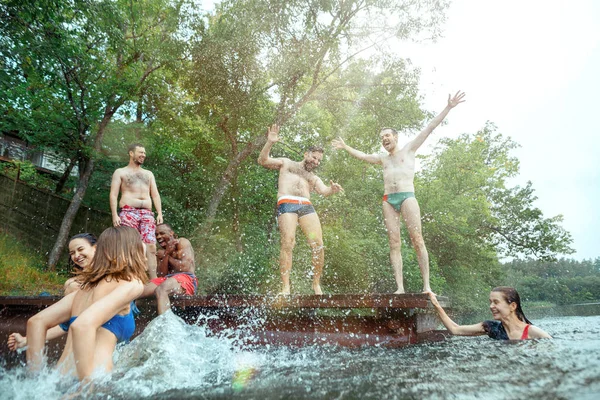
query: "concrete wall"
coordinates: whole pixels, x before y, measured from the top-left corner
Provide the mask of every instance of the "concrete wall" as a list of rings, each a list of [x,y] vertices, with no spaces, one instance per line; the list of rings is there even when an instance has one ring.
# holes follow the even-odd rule
[[[0,228],[5,231],[17,237],[33,249],[47,256],[55,242],[63,217],[69,205],[69,200],[45,190],[35,188],[22,182],[18,182],[0,173]],[[111,216],[109,212],[92,209],[82,205],[79,210],[74,222],[69,236],[83,232],[89,232],[98,236],[103,230],[112,225]]]

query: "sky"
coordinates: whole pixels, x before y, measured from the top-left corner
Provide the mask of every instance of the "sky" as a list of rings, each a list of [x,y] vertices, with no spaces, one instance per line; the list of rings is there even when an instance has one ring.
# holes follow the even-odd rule
[[[499,132],[519,143],[521,147],[513,153],[521,162],[520,176],[510,183],[522,185],[531,180],[538,199],[535,204],[547,218],[563,214],[563,226],[573,236],[575,253],[568,256],[579,260],[600,258],[600,128],[595,118],[600,101],[600,2],[581,0],[564,1],[554,0],[502,1],[454,0],[448,11],[441,38],[434,43],[401,43],[395,50],[421,70],[421,93],[424,97],[423,108],[434,112],[441,111],[445,105],[448,94],[461,90],[465,92],[467,101],[452,110],[447,119],[447,124],[438,128],[427,142],[430,148],[442,137],[455,137],[463,133],[474,133],[490,121],[496,125]]]

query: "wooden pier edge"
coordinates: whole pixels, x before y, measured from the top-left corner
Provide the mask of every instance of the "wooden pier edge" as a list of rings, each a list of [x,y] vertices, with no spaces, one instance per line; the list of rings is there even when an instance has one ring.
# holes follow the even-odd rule
[[[171,303],[175,313],[189,323],[203,321],[215,335],[226,329],[241,330],[240,325],[246,327],[239,334],[249,345],[277,345],[300,346],[331,344],[346,347],[376,346],[387,347],[397,347],[426,342],[443,340],[448,332],[436,330],[441,323],[426,294],[355,294],[271,296],[267,295],[233,295],[217,294],[202,296],[173,296]],[[2,358],[12,358],[5,344],[7,336],[12,332],[25,333],[27,319],[42,309],[59,300],[59,296],[0,296],[0,340],[4,341],[0,351]],[[136,319],[136,335],[140,334],[144,328],[156,315],[156,302],[153,297],[135,301],[142,312]],[[446,308],[450,300],[441,296],[437,299]],[[261,324],[248,323],[253,317],[260,317]],[[57,349],[62,347],[64,338],[51,346]]]

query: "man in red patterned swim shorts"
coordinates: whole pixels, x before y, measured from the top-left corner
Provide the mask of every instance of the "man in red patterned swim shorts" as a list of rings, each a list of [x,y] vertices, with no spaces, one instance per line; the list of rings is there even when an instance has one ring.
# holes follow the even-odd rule
[[[145,286],[144,291],[140,297],[144,297],[155,294],[157,299],[158,314],[162,314],[170,309],[170,305],[169,294],[182,294],[191,295],[195,294],[197,287],[197,279],[195,275],[195,261],[193,249],[189,240],[184,238],[177,238],[170,225],[164,223],[158,225],[156,229],[156,238],[161,248],[157,253],[158,269],[158,278],[153,279]]]
[[[156,240],[155,235],[156,223],[163,223],[161,201],[154,176],[151,172],[142,168],[146,155],[144,146],[138,143],[128,146],[129,163],[126,167],[120,168],[113,173],[110,194],[110,205],[114,227],[122,225],[132,227],[138,230],[144,243],[146,244],[148,257],[148,272],[151,279],[157,277],[156,270]],[[156,222],[152,210],[153,202],[157,212]],[[117,214],[117,202],[120,191],[121,197],[119,203],[120,210]]]

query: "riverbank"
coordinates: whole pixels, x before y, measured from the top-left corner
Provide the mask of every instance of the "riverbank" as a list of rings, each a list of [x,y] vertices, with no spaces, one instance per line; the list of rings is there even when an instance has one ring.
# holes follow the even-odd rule
[[[569,304],[557,304],[546,302],[533,302],[523,305],[523,309],[526,316],[535,323],[536,320],[546,318],[576,316],[600,316],[600,301],[592,301],[587,303]],[[461,324],[470,324],[492,319],[489,310],[485,309],[475,313],[461,313],[460,310],[454,310],[455,320]]]
[[[44,292],[50,294],[61,294],[64,281],[68,278],[55,272],[50,272],[44,271],[45,265],[44,257],[33,252],[26,246],[7,233],[0,231],[0,295],[5,296],[34,295],[39,295]]]

